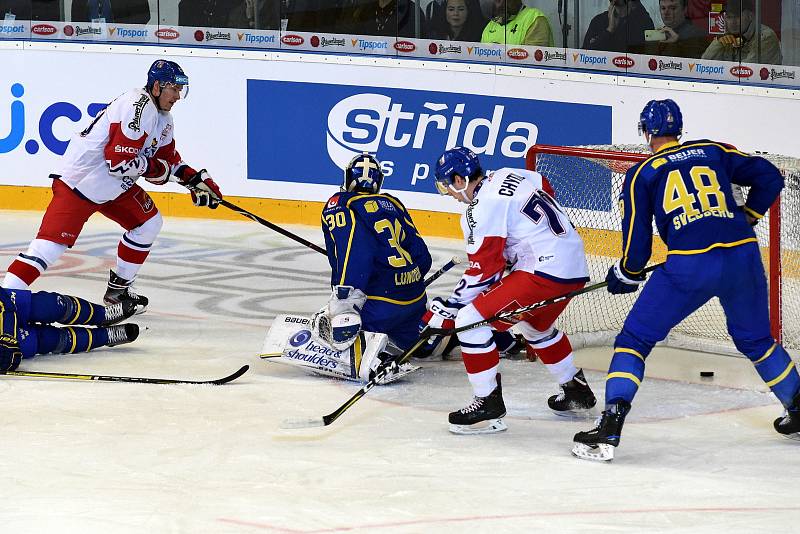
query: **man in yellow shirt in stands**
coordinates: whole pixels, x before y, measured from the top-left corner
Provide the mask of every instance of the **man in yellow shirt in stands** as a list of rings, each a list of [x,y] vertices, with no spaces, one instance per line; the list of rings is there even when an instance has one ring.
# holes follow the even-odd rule
[[[538,9],[524,6],[521,0],[494,0],[495,16],[487,25],[482,34],[481,42],[514,45],[546,46],[551,47],[555,46],[553,35],[549,21],[545,14]]]

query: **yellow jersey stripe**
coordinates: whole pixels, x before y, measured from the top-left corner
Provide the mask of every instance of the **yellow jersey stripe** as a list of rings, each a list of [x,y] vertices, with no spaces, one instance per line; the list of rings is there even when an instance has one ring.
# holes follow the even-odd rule
[[[764,217],[764,215],[757,212],[746,206],[744,206],[744,211],[748,214],[757,219],[760,219]]]
[[[405,305],[412,304],[417,302],[425,296],[424,290],[419,296],[411,300],[402,301],[378,296],[367,296],[367,300],[377,300],[399,305]]]
[[[351,230],[349,236],[344,260],[339,284],[343,286],[345,282],[345,278],[349,260],[349,256],[351,249],[355,230],[356,226],[356,219],[352,211],[350,211],[348,207],[352,221]]]
[[[616,354],[617,352],[622,353],[626,353],[631,354],[637,357],[643,361],[645,361],[645,359],[640,353],[635,350],[627,348],[617,348],[614,351]]]
[[[756,361],[752,363],[755,365],[757,365],[768,358],[774,351],[778,343],[774,343],[766,353],[760,358]]]
[[[630,380],[634,382],[637,386],[637,387],[641,385],[641,381],[634,375],[630,373],[618,372],[608,373],[607,380],[614,378],[621,378]]]
[[[691,255],[704,253],[715,248],[732,248],[747,243],[753,242],[757,243],[757,238],[748,238],[746,239],[729,243],[715,243],[703,249],[691,250],[668,250],[667,255],[677,254],[678,255]]]
[[[766,385],[771,388],[773,386],[777,384],[787,377],[794,368],[794,362],[790,361],[786,369],[777,377],[771,381],[767,382]]]

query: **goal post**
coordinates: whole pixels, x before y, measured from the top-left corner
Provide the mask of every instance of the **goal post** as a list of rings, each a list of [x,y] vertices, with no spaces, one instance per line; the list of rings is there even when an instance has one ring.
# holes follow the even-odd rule
[[[527,152],[526,167],[546,176],[555,189],[558,201],[566,210],[584,240],[592,280],[603,280],[610,265],[621,255],[621,222],[617,202],[626,170],[652,155],[645,145],[608,145],[574,146],[533,145]],[[755,228],[768,276],[770,315],[773,336],[794,354],[800,353],[800,159],[772,154],[757,154],[769,160],[780,169],[786,180],[786,187],[766,216]],[[559,326],[567,333],[575,346],[611,345],[637,295],[612,295],[602,291],[573,300],[559,320]],[[664,343],[671,346],[717,353],[738,354],[727,333],[723,311],[717,299],[713,299],[678,325]],[[666,259],[666,248],[653,226],[654,238],[652,264]]]

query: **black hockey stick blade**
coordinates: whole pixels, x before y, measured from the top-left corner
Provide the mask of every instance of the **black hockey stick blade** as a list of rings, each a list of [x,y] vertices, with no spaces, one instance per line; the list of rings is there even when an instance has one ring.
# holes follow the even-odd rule
[[[244,365],[235,372],[225,377],[217,379],[200,381],[172,379],[99,375],[61,373],[22,371],[9,371],[0,373],[0,375],[30,378],[60,379],[73,380],[96,381],[125,382],[129,382],[155,384],[186,384],[209,385],[222,385],[230,382],[240,377],[249,370],[249,365]]]
[[[293,240],[315,251],[327,256],[326,250],[319,246],[283,228],[228,201],[223,199],[220,204],[231,210],[236,212]]]

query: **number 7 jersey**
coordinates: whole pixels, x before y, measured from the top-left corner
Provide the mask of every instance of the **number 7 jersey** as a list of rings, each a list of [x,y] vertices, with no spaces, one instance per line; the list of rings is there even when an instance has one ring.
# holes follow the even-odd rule
[[[481,292],[502,277],[507,262],[513,265],[512,269],[525,271],[557,282],[570,283],[589,281],[588,269],[582,240],[563,209],[555,199],[552,187],[539,173],[522,169],[502,168],[489,174],[476,188],[473,201],[460,219],[469,261],[469,266],[451,298],[463,304],[469,303]]]

